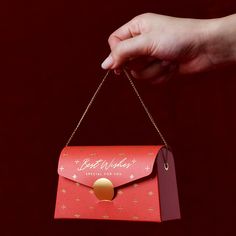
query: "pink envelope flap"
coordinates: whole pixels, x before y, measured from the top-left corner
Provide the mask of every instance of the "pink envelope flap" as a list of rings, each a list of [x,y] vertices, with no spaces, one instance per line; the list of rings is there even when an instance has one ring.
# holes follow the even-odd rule
[[[158,145],[153,146],[149,145],[147,146],[68,146],[63,149],[60,156],[58,168],[58,174],[64,177],[84,185],[92,187],[95,181],[100,178],[108,178],[112,182],[114,187],[117,187],[147,176],[151,174],[154,166],[155,160],[159,151],[164,146]]]

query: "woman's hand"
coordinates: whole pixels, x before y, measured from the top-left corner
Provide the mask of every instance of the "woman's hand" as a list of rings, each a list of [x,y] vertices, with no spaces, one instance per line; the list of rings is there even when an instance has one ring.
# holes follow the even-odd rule
[[[111,52],[109,56],[102,64],[102,69],[114,69],[118,72],[123,65],[130,69],[132,74],[135,78],[150,79],[158,79],[159,82],[169,77],[175,72],[186,73],[193,73],[207,70],[221,63],[236,61],[236,15],[232,15],[227,17],[215,19],[204,20],[173,17],[149,13],[137,16],[111,34],[108,41],[110,46]]]

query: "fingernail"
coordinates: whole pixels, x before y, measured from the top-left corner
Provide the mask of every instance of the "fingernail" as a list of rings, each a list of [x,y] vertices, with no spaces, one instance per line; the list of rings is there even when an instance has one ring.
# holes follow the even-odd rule
[[[102,68],[104,69],[108,69],[112,66],[113,62],[113,59],[111,55],[109,55],[103,62],[101,65]]]

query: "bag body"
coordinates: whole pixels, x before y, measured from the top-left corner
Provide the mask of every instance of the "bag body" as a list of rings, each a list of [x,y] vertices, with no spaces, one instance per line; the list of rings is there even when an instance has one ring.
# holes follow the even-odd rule
[[[173,154],[163,146],[68,146],[63,149],[60,156],[58,168],[59,179],[55,212],[55,218],[86,219],[95,219],[138,221],[149,221],[158,222],[180,218],[180,212]],[[114,193],[111,200],[101,199],[101,192],[97,192],[95,183],[105,179],[105,186],[98,191],[109,191],[113,189]],[[108,180],[109,186],[107,186],[106,180]]]

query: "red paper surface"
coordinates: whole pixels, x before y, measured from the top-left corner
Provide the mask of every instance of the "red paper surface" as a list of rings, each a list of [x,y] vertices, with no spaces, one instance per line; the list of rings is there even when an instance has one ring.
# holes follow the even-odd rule
[[[91,146],[87,147],[79,146],[69,147],[64,148],[61,154],[58,168],[59,178],[57,198],[55,214],[55,218],[70,218],[93,219],[133,220],[148,221],[161,221],[158,181],[156,171],[153,169],[156,157],[161,146]],[[92,188],[93,183],[100,178],[106,178],[110,180],[115,188],[115,198],[111,201],[100,201],[95,195]]]

